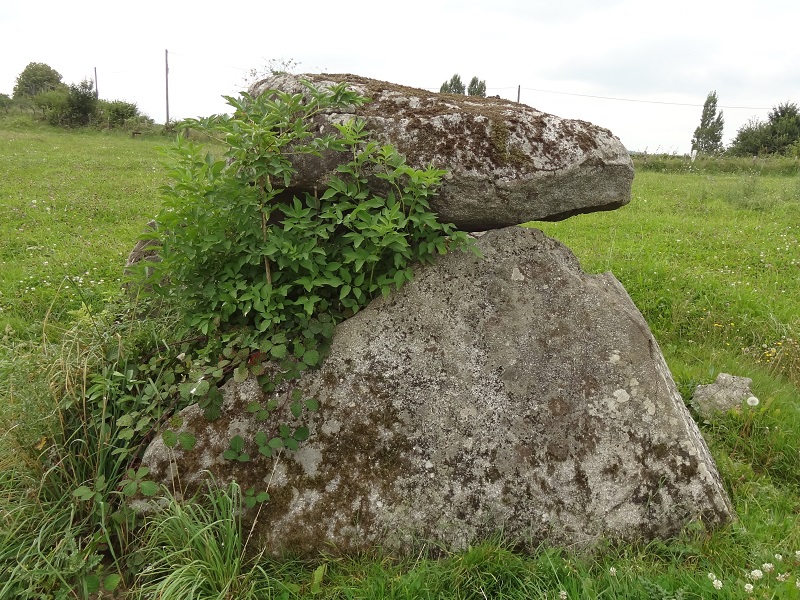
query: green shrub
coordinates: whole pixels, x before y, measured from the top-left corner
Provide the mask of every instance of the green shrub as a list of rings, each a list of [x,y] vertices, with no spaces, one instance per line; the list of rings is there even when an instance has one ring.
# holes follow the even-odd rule
[[[57,89],[40,93],[32,99],[33,105],[42,111],[42,116],[46,118],[49,123],[53,125],[59,125],[63,124],[68,120],[69,106],[68,93],[66,89]]]
[[[355,119],[324,135],[315,135],[311,119],[320,112],[363,103],[367,100],[339,85],[327,92],[308,85],[306,95],[270,91],[258,97],[226,98],[236,113],[185,122],[180,125],[224,143],[227,151],[218,158],[182,137],[172,150],[172,183],[164,188],[164,202],[154,237],[161,242],[160,258],[150,282],[169,280],[167,287],[154,284],[155,289],[181,306],[188,330],[213,339],[237,339],[236,344],[279,360],[293,357],[303,366],[316,366],[336,323],[352,315],[379,293],[387,294],[413,277],[411,265],[453,248],[468,247],[467,235],[437,221],[427,202],[444,172],[435,169],[413,170],[391,146],[381,146],[369,140],[363,121]],[[343,162],[325,188],[302,193],[289,193],[295,174],[291,156],[342,152]],[[219,369],[212,365],[210,373],[201,374],[203,390],[216,379],[209,376]]]
[[[90,124],[96,115],[98,101],[93,84],[92,80],[84,80],[79,84],[73,84],[69,86],[68,103],[68,114],[69,124],[73,126],[84,126]]]
[[[98,104],[99,111],[101,112],[103,119],[110,127],[122,127],[139,116],[139,111],[136,104],[120,100],[108,101],[100,100]]]

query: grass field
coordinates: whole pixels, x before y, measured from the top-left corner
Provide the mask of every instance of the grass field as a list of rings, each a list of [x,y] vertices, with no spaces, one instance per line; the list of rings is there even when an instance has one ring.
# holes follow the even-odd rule
[[[119,488],[98,482],[121,477],[126,464],[84,442],[96,427],[100,440],[107,430],[91,421],[91,375],[126,334],[103,309],[118,296],[125,257],[145,224],[159,209],[158,188],[167,178],[158,150],[165,138],[136,138],[97,132],[71,132],[0,122],[0,298],[0,598],[74,598],[120,595],[172,598],[726,598],[800,598],[800,197],[800,177],[788,167],[752,169],[745,163],[729,168],[644,167],[636,173],[632,204],[615,212],[591,214],[537,226],[571,247],[587,272],[613,271],[650,323],[687,403],[696,384],[712,382],[720,371],[751,377],[760,405],[700,422],[740,518],[736,523],[712,533],[695,523],[678,539],[637,546],[608,546],[587,557],[549,547],[532,556],[517,554],[496,539],[454,556],[396,561],[377,555],[344,560],[321,556],[317,562],[251,560],[241,556],[246,537],[236,526],[237,490],[216,492],[206,502],[185,508],[173,501],[165,515],[142,524],[117,519]],[[72,495],[80,486],[88,486],[84,499]]]

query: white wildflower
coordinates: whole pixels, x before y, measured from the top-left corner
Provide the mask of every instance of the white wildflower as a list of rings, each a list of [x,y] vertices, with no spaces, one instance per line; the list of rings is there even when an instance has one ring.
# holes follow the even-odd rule
[[[791,573],[788,572],[784,573],[780,573],[776,576],[776,580],[779,582],[784,582],[788,580],[790,574]]]
[[[774,556],[775,560],[779,562],[783,560],[783,556],[781,554],[777,554],[777,552]]]
[[[568,595],[566,591],[562,590],[559,593],[559,599],[562,600],[566,600],[568,599]]]
[[[716,580],[717,579],[715,574],[713,573],[708,573],[708,577],[712,582]]]
[[[200,382],[203,381],[203,377],[201,376],[197,383],[195,385],[190,391],[190,395],[195,395],[197,392]]]
[[[763,577],[763,573],[760,569],[755,569],[750,572],[749,577],[754,580],[758,580],[762,578]]]
[[[762,568],[765,573],[769,573],[773,571],[774,571],[774,565],[771,563],[764,563],[763,565],[762,563]]]
[[[754,588],[752,584],[748,583],[744,585],[744,589],[746,593],[752,593]]]
[[[617,574],[617,569],[614,567],[610,567],[609,572],[610,575],[612,576],[616,576]]]
[[[715,579],[712,584],[714,588],[718,590],[722,588],[723,584],[723,583],[721,580],[717,579]]]
[[[751,396],[746,399],[746,402],[749,406],[754,407],[758,405],[759,404],[759,400],[756,396]]]

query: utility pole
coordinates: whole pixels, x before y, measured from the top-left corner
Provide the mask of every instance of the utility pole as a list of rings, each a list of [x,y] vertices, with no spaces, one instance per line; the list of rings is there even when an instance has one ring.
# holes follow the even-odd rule
[[[520,103],[520,96],[521,88],[521,84],[519,85],[518,86],[517,103]]]
[[[166,125],[168,126],[170,122],[169,111],[169,78],[168,55],[168,51],[169,50],[165,49],[165,80],[166,102]]]
[[[95,90],[96,98],[99,98],[98,84],[97,73],[97,69],[98,68],[94,67],[94,74]]]

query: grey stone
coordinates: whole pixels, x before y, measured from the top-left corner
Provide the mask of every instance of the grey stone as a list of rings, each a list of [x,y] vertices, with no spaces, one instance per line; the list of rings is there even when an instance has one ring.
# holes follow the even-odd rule
[[[343,112],[322,114],[317,117],[317,126],[323,131],[354,116],[364,117],[368,129],[379,142],[393,144],[414,168],[432,166],[450,171],[439,193],[431,202],[441,221],[451,222],[464,231],[481,231],[538,220],[560,220],[576,214],[615,209],[629,203],[634,170],[627,150],[611,132],[584,121],[564,119],[507,100],[435,93],[352,75],[314,74],[292,75],[283,73],[261,81],[251,86],[250,93],[256,96],[271,89],[294,93],[306,93],[302,79],[324,88],[346,81],[350,88],[371,99],[369,103]],[[299,173],[294,186],[296,191],[310,191],[322,186],[344,157],[331,151],[321,157],[299,156],[292,160]]]
[[[195,434],[199,442],[194,450],[166,449],[159,438],[145,451],[144,462],[159,480],[194,492],[211,473],[220,485],[235,478],[243,488],[268,489],[272,499],[258,512],[249,510],[256,546],[271,554],[331,552],[349,554],[377,547],[402,555],[427,542],[446,550],[458,550],[500,531],[512,542],[533,549],[541,542],[589,547],[601,539],[636,540],[676,535],[692,519],[713,527],[733,519],[733,512],[708,448],[684,405],[655,339],[625,290],[611,274],[586,275],[569,249],[537,230],[516,227],[488,232],[476,241],[484,257],[455,252],[418,269],[414,280],[387,298],[378,299],[337,328],[327,360],[294,383],[304,396],[319,399],[321,409],[309,419],[310,437],[297,452],[285,452],[278,460],[259,457],[251,440],[246,449],[256,459],[244,464],[220,459],[234,434],[252,440],[256,432],[276,425],[258,422],[245,410],[249,402],[266,400],[255,381],[225,384],[223,418],[207,424],[195,406],[183,411],[181,429]],[[285,404],[288,386],[275,396]]]
[[[156,263],[161,261],[159,254],[161,243],[157,239],[149,238],[138,240],[129,254],[124,269],[124,275],[131,275],[135,267],[143,261],[152,263]],[[155,220],[150,220],[147,224],[144,233],[150,235],[158,228]],[[146,273],[148,277],[152,272],[152,268],[146,268]],[[128,285],[126,282],[125,286],[127,289]]]
[[[705,385],[698,385],[693,394],[692,400],[693,404],[701,415],[706,418],[712,418],[716,413],[725,412],[740,408],[743,402],[754,395],[751,390],[752,379],[745,377],[736,376],[725,373],[719,373],[714,383]]]

